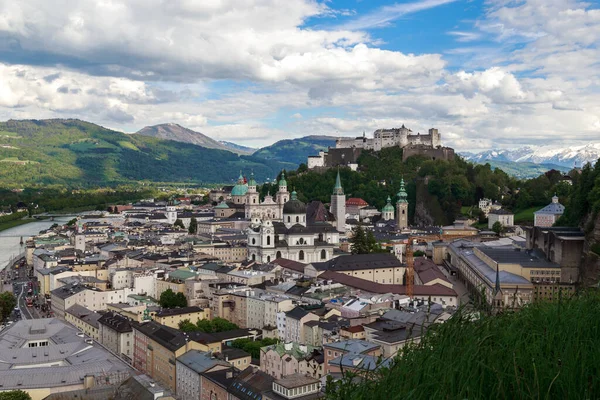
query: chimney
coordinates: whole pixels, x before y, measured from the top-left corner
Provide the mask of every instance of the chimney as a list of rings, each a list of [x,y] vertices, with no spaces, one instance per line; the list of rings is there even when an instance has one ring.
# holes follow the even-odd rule
[[[226,378],[229,379],[233,378],[233,370],[229,370],[231,371],[227,371],[226,374]]]
[[[95,382],[94,377],[93,375],[85,375],[84,378],[84,389],[89,389],[95,386]]]

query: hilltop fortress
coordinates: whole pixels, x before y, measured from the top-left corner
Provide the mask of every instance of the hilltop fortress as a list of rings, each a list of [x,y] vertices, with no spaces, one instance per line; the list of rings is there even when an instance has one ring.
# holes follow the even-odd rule
[[[307,163],[308,169],[321,168],[329,168],[339,166],[348,166],[356,170],[358,157],[363,150],[379,151],[384,148],[393,147],[403,148],[403,160],[415,155],[419,155],[433,159],[453,160],[454,156],[454,149],[441,146],[441,136],[438,129],[431,128],[427,134],[414,133],[403,125],[399,128],[385,129],[378,129],[373,134],[373,138],[367,138],[364,132],[362,137],[337,139],[335,148],[329,148],[327,152],[322,151],[316,156],[309,156]]]

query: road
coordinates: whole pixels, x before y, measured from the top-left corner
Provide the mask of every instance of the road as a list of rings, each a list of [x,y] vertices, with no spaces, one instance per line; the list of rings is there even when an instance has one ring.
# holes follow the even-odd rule
[[[18,307],[20,311],[22,316],[26,319],[32,319],[34,318],[26,304],[25,299],[24,293],[25,293],[27,285],[26,283],[21,283],[21,290],[17,299],[17,307]]]

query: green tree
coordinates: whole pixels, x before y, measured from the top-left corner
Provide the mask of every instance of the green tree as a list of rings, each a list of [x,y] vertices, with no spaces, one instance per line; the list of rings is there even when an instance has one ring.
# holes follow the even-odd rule
[[[352,229],[352,236],[349,240],[351,244],[351,254],[365,254],[369,253],[369,249],[367,241],[367,237],[364,229],[361,224],[360,224]]]
[[[188,232],[191,234],[195,234],[197,233],[198,223],[197,219],[194,217],[192,217],[190,221],[190,226],[189,224]]]
[[[252,358],[260,359],[260,349],[263,347],[272,345],[278,343],[277,339],[266,338],[255,341],[251,339],[238,339],[234,341],[231,345],[231,347],[242,349],[250,354]]]
[[[181,219],[177,218],[173,225],[174,227],[178,227],[182,229],[185,229],[185,227]]]
[[[162,292],[160,296],[159,303],[163,308],[170,308],[183,307],[187,306],[187,300],[182,292],[175,293],[172,289],[168,289]]]
[[[32,400],[31,396],[26,392],[21,390],[12,390],[10,391],[6,391],[0,392],[0,400]]]
[[[6,291],[7,292],[0,293],[0,313],[2,320],[6,320],[10,315],[15,307],[17,303],[15,296],[10,292]]]
[[[186,319],[181,321],[180,321],[178,325],[179,329],[180,330],[184,332],[190,332],[195,331],[197,330],[197,326],[188,319]]]
[[[501,222],[499,221],[497,221],[493,224],[492,229],[496,234],[500,235],[504,230],[504,228]]]

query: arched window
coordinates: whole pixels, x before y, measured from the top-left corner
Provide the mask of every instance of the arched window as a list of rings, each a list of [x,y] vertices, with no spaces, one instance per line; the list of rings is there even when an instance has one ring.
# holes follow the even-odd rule
[[[302,238],[299,239],[299,244],[302,244],[300,245],[304,244],[304,239]]]
[[[256,255],[254,254],[252,254],[252,261],[256,261]]]
[[[256,199],[254,197],[253,202],[254,203],[256,203]]]
[[[321,252],[321,259],[326,259],[326,251],[323,249]]]
[[[289,215],[288,218],[288,223],[291,222],[291,219]]]
[[[299,223],[299,216],[296,216],[296,222]]]
[[[323,240],[323,234],[321,233],[319,233],[318,238],[318,240],[322,242]]]
[[[402,214],[404,215],[405,214],[405,210],[402,210]]]
[[[269,236],[267,236],[267,245],[270,245],[271,243],[271,237]]]
[[[276,256],[276,258],[281,258],[281,252],[279,251],[277,251]]]
[[[256,239],[254,238],[253,237],[252,242],[253,245],[256,244]]]
[[[299,253],[299,260],[304,260],[304,252],[302,249]]]
[[[270,256],[267,256],[267,263],[271,261],[271,260]]]

